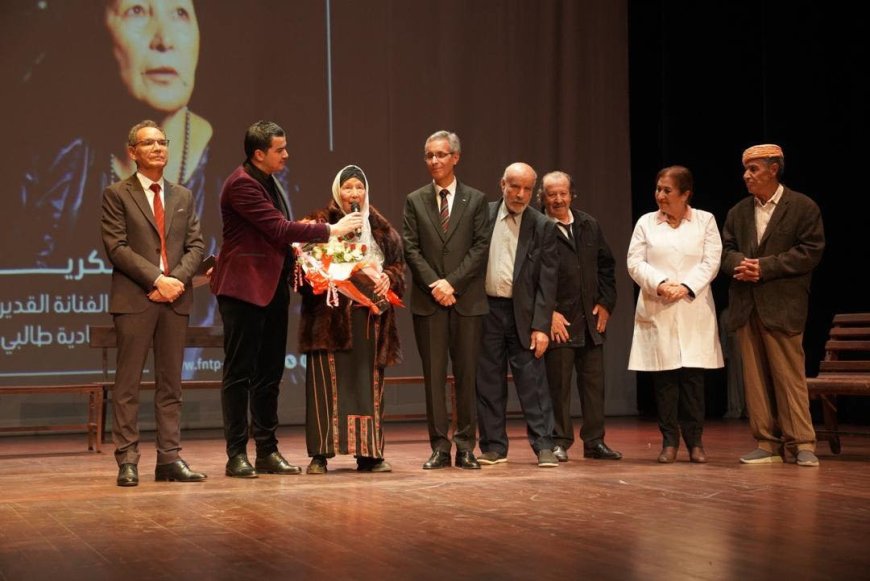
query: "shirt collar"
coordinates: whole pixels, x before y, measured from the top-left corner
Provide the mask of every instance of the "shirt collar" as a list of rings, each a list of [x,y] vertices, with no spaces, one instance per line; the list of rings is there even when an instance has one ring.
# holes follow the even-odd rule
[[[660,224],[667,221],[667,216],[662,211],[658,211],[656,217],[656,223]],[[691,207],[687,205],[686,213],[684,215],[683,220],[691,222],[693,218],[693,211]]]
[[[524,208],[523,212],[516,214],[511,214],[508,210],[506,203],[502,200],[497,216],[497,220],[500,221],[511,215],[514,217],[514,221],[517,222],[519,221],[528,207]]]
[[[445,189],[447,190],[450,196],[454,196],[457,188],[457,181],[454,176],[453,180],[446,188],[442,188],[436,184],[433,179],[433,186],[436,192],[436,194],[440,194],[441,191]]]
[[[146,176],[141,173],[137,171],[136,175],[140,183],[145,191],[149,191],[152,184],[157,183],[160,187],[160,191],[165,191],[165,183],[162,177],[156,181],[152,180]]]
[[[265,187],[269,187],[271,175],[264,172],[258,168],[253,164],[249,161],[246,160],[243,164],[245,170],[249,175],[255,179]]]
[[[569,227],[573,224],[575,220],[573,213],[569,209],[568,216],[568,221],[561,221],[545,213],[545,215],[557,224]]]
[[[781,183],[769,200],[765,203],[761,203],[758,198],[754,198],[755,204],[757,208],[762,208],[772,203],[775,207],[778,204],[784,192],[784,186]]]

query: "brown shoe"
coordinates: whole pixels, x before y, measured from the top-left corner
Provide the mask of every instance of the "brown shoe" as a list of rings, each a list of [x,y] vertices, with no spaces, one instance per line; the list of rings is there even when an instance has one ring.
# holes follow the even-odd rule
[[[657,459],[659,463],[671,463],[675,462],[677,453],[677,448],[673,446],[664,446],[660,454]]]
[[[690,461],[693,463],[700,463],[698,464],[706,463],[708,461],[704,450],[702,446],[691,447],[690,454]]]
[[[196,472],[191,470],[186,462],[180,458],[173,462],[165,464],[158,464],[155,469],[155,481],[200,482],[207,480],[207,474]]]
[[[325,474],[327,471],[327,457],[319,455],[312,456],[312,458],[306,470],[306,474]]]

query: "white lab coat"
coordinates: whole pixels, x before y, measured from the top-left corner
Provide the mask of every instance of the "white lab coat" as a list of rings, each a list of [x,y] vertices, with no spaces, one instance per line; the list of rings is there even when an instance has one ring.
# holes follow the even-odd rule
[[[722,250],[722,244],[715,218],[710,212],[689,208],[687,214],[677,228],[670,227],[657,210],[641,217],[636,224],[628,251],[627,264],[629,274],[641,289],[636,308],[634,330],[628,368],[637,371],[663,371],[686,367],[699,368],[721,368],[724,364],[718,333],[715,307],[710,285],[719,270]],[[674,303],[665,303],[656,293],[657,286],[666,279],[687,285],[696,294],[693,300],[689,295]]]

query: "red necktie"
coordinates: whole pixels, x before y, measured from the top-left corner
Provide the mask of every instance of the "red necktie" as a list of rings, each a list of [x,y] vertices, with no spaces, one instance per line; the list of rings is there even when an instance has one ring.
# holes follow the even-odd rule
[[[153,209],[155,220],[158,230],[161,246],[161,256],[163,267],[163,273],[168,275],[170,269],[167,256],[165,240],[165,214],[163,204],[161,200],[160,192],[161,188],[159,184],[154,183],[149,187],[154,193]]]
[[[443,232],[447,233],[449,221],[449,206],[447,198],[449,191],[444,189],[439,194],[441,199],[440,204],[440,222]]]

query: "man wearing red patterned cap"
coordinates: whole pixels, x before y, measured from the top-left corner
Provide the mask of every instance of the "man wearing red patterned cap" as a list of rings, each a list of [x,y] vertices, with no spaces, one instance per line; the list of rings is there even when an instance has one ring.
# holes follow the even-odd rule
[[[780,184],[785,162],[783,152],[778,145],[767,144],[749,147],[743,154],[744,180],[751,195],[737,203],[728,213],[723,229],[723,255],[720,270],[730,277],[728,329],[736,332],[742,358],[746,400],[752,432],[759,446],[739,459],[744,464],[782,463],[784,454],[801,466],[818,466],[819,462],[814,453],[815,435],[810,415],[802,341],[807,315],[811,275],[821,258],[825,244],[822,220],[818,206],[808,197]]]

